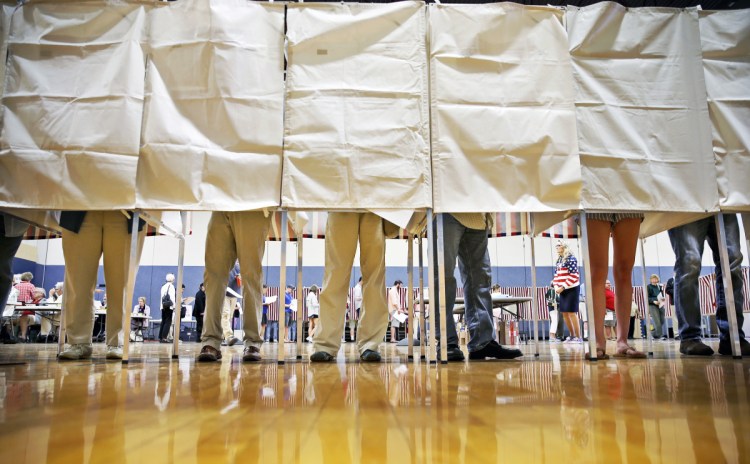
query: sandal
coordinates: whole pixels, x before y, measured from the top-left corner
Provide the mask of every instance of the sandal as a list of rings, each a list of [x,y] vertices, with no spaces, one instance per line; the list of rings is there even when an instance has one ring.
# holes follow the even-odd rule
[[[600,359],[604,360],[609,359],[609,355],[605,353],[604,349],[597,348],[597,360]],[[590,354],[588,351],[585,355],[585,359],[589,360],[590,358]]]
[[[629,346],[624,349],[618,349],[613,356],[616,358],[643,359],[647,357],[645,353],[636,350],[635,348]]]

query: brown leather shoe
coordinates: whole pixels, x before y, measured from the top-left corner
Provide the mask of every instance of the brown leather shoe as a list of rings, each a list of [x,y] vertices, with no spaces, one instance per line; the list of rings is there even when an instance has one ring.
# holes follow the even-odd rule
[[[262,358],[260,352],[260,348],[253,346],[245,346],[242,360],[245,362],[254,362],[261,361]]]
[[[216,362],[222,358],[221,352],[213,347],[209,345],[204,345],[201,350],[197,358],[197,362]]]

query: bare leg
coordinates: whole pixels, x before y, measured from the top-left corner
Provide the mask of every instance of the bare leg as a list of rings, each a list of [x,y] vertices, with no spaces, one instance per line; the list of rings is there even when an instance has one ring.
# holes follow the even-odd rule
[[[613,245],[614,249],[613,268],[615,286],[617,290],[615,302],[615,312],[617,323],[617,351],[622,352],[627,350],[629,346],[627,341],[632,297],[632,282],[631,278],[636,252],[638,234],[640,226],[640,218],[623,219],[615,225],[613,233]]]
[[[597,347],[601,351],[606,351],[606,339],[604,333],[604,320],[606,313],[605,283],[607,276],[608,268],[609,239],[611,227],[611,223],[607,221],[593,220],[588,220],[588,242],[592,282],[593,287],[589,293],[593,300],[594,310],[594,316],[593,327],[596,335]]]

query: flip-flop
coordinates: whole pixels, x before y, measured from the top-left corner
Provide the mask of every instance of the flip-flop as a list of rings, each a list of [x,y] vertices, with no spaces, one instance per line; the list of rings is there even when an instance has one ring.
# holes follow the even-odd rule
[[[629,346],[624,350],[617,350],[613,357],[618,358],[641,359],[648,357],[643,353],[638,351],[634,348]]]
[[[597,347],[597,359],[601,359],[604,360],[609,359],[609,355],[607,355],[603,349],[598,349]],[[585,359],[590,359],[590,354],[588,351],[585,355]]]

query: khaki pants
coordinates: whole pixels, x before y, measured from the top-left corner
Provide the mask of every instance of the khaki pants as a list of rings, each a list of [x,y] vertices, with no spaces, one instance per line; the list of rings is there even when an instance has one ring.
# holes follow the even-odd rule
[[[238,258],[241,270],[244,316],[243,321],[244,345],[261,347],[263,340],[259,333],[259,325],[262,302],[262,259],[271,219],[266,217],[262,211],[245,211],[243,212],[213,212],[208,225],[206,241],[204,284],[206,295],[206,304],[201,342],[219,350],[225,332],[222,328],[222,312],[225,302],[226,289],[230,271]]]
[[[224,304],[222,308],[222,318],[221,322],[224,339],[228,341],[230,339],[234,336],[234,332],[232,328],[232,322],[234,310],[237,301],[237,297],[231,297],[225,296],[224,300]]]
[[[373,213],[329,213],[326,230],[325,249],[325,265],[323,287],[321,294],[319,326],[314,337],[314,352],[323,351],[335,356],[339,350],[345,322],[346,302],[349,289],[351,271],[358,241],[360,248],[360,261],[363,278],[363,302],[358,326],[357,343],[360,353],[369,350],[377,351],[386,331],[389,321],[385,288],[385,242],[382,219]]]
[[[108,346],[121,346],[123,341],[122,327],[124,311],[130,311],[133,301],[123,301],[129,263],[131,240],[126,217],[119,211],[88,211],[78,234],[64,229],[62,235],[65,264],[64,293],[65,329],[70,344],[89,344],[92,340],[94,307],[93,303],[100,257],[104,256],[103,263],[107,294],[106,342]],[[139,234],[137,260],[139,260],[145,234],[145,226],[143,231]],[[128,299],[132,299],[132,295],[128,295]]]

